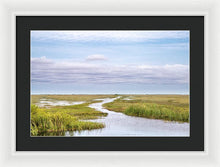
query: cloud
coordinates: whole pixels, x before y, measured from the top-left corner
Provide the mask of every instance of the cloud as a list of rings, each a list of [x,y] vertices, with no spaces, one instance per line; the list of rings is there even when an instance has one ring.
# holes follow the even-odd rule
[[[43,57],[41,58],[31,58],[31,77],[32,83],[63,83],[94,84],[118,84],[122,83],[131,84],[184,84],[189,82],[189,69],[188,65],[183,65],[179,64],[169,65],[156,66],[144,65],[114,65],[98,64],[100,65],[84,62],[85,63],[77,62],[72,62],[68,61],[58,62]]]
[[[87,56],[86,60],[89,61],[99,61],[102,60],[100,61],[104,60],[104,61],[108,59],[103,55],[95,54],[96,55],[91,55]]]
[[[108,42],[106,41],[113,42],[142,42],[151,40],[164,39],[188,39],[189,37],[189,31],[149,31],[151,30],[145,31],[139,31],[141,30],[135,31],[105,31],[54,31],[50,31],[52,30],[44,31],[32,30],[31,33],[31,39],[40,41],[49,40],[67,41],[76,42],[92,42],[96,41],[101,42]]]

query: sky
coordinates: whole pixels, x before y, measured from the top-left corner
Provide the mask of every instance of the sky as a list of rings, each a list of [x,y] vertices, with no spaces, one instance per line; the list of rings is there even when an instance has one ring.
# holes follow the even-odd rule
[[[78,31],[31,31],[31,94],[189,94],[189,31],[123,31],[116,30],[114,31]]]

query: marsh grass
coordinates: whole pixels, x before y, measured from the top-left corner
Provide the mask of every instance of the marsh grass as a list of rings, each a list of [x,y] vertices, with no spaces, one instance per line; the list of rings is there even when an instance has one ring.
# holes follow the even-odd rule
[[[132,105],[126,109],[124,113],[128,115],[135,116],[150,118],[155,119],[162,119],[172,121],[189,122],[189,114],[188,110],[184,109],[185,108],[170,106],[166,105],[150,104],[144,104],[140,105]]]
[[[32,103],[31,108],[31,136],[64,135],[66,131],[79,131],[84,130],[99,129],[104,127],[105,125],[101,123],[85,121],[91,119],[96,119],[107,115],[107,113],[101,112],[87,106],[92,103],[101,102],[99,101],[93,101],[94,99],[113,98],[118,96],[116,95],[32,95],[31,98]],[[189,122],[189,95],[119,95],[122,97],[112,102],[102,105],[109,110],[117,112],[121,112],[128,115],[156,119],[160,119],[172,121]],[[34,104],[40,103],[41,99],[52,101],[73,101],[71,102],[80,101],[85,101],[85,103],[76,105],[64,106],[57,106],[47,105],[40,108]],[[132,100],[123,100],[127,98]]]
[[[70,115],[82,120],[94,119],[98,119],[96,118],[103,116],[107,116],[107,113],[99,112],[101,111],[97,111],[94,109],[87,106],[92,103],[84,103],[82,104],[77,105],[63,106],[58,106],[50,107],[49,109],[45,109],[49,112],[54,112],[52,113],[61,112],[65,112]]]
[[[122,100],[128,96],[123,96],[119,99],[118,99],[113,102],[104,104],[103,106],[108,109],[113,111],[120,112],[121,112],[127,115],[134,116],[150,118],[155,119],[160,119],[172,121],[187,122],[189,122],[189,96],[187,95],[135,95],[131,96],[131,95],[128,97],[132,97],[132,100]]]
[[[43,135],[47,133],[55,132],[74,131],[97,129],[103,128],[105,125],[101,123],[91,122],[87,121],[83,121],[81,120],[90,119],[95,119],[101,116],[106,116],[107,114],[95,110],[88,107],[87,108],[88,104],[75,105],[71,106],[58,106],[50,108],[40,108],[37,106],[32,104],[31,107],[31,135],[34,136]]]

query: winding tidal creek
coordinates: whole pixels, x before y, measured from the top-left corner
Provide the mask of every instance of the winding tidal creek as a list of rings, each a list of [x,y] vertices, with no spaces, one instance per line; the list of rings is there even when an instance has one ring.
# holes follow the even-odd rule
[[[102,106],[103,104],[111,102],[115,100],[120,97],[115,97],[117,98],[111,98],[99,99],[97,100],[102,100],[102,102],[93,103],[88,106],[102,112],[108,113],[107,117],[103,117],[99,119],[91,120],[89,121],[100,122],[101,122],[105,124],[105,128],[101,129],[89,130],[85,130],[78,132],[71,132],[69,131],[65,132],[65,136],[101,136],[105,137],[109,136],[120,136],[124,137],[129,136],[134,136],[151,137],[157,136],[162,137],[171,136],[175,137],[182,136],[189,137],[190,135],[190,124],[188,123],[183,123],[167,121],[162,120],[150,119],[139,117],[125,115],[125,114],[112,111],[106,109]]]

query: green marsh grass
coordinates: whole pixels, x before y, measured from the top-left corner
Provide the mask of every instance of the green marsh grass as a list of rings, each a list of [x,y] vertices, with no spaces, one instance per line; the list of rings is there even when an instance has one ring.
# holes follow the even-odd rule
[[[187,95],[129,95],[129,97],[133,100],[123,100],[128,97],[128,96],[123,95],[120,99],[118,99],[113,102],[104,104],[104,107],[110,110],[118,112],[121,112],[127,115],[134,116],[150,118],[155,119],[161,119],[170,121],[189,122],[189,96]]]
[[[108,114],[97,111],[96,111],[86,106],[86,104],[71,106],[59,106],[48,108],[40,108],[37,106],[32,104],[31,107],[31,135],[33,136],[44,135],[45,133],[52,132],[76,131],[84,130],[99,129],[104,127],[105,125],[101,123],[92,122],[86,121],[81,121],[84,119],[95,119],[99,117],[100,116],[105,116]]]
[[[189,111],[186,109],[179,107],[169,106],[154,104],[144,104],[140,105],[132,105],[126,109],[124,113],[128,115],[135,116],[150,118],[155,119],[161,119],[171,121],[189,122]]]
[[[99,129],[104,127],[105,125],[101,123],[91,122],[86,120],[92,119],[96,119],[100,117],[107,116],[107,114],[88,107],[88,105],[94,102],[100,102],[98,101],[92,101],[95,99],[100,99],[110,97],[115,97],[115,95],[31,95],[31,103],[32,101],[31,110],[31,135],[36,136],[55,135],[63,135],[65,131],[77,131],[84,130]],[[85,103],[77,105],[64,106],[60,106],[44,105],[44,107],[39,107],[34,104],[38,104],[42,99],[49,101],[68,101],[70,102],[85,101]]]

